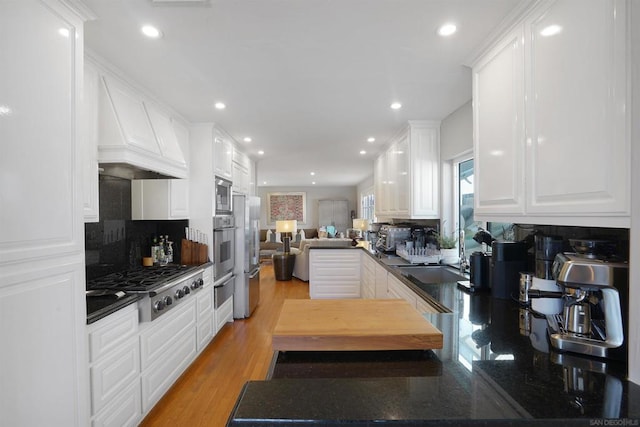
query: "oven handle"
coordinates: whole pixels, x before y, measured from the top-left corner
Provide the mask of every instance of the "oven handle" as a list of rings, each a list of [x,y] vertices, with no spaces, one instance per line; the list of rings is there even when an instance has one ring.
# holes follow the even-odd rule
[[[260,267],[257,267],[256,269],[249,273],[249,279],[253,279],[254,278],[258,275],[260,271]]]

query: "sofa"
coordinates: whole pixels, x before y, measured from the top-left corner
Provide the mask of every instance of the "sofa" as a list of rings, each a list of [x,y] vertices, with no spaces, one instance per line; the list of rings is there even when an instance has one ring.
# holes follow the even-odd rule
[[[316,247],[320,246],[325,247],[348,248],[352,248],[352,239],[338,238],[324,238],[322,239],[305,239],[300,242],[296,256],[293,273],[293,276],[304,281],[309,281],[309,252],[311,247]]]
[[[283,244],[279,233],[275,233],[275,229],[260,229],[260,254],[261,258],[268,257],[278,251],[283,251]],[[301,242],[306,239],[313,239],[318,237],[318,230],[314,228],[309,228],[307,229],[299,229],[295,236],[292,237],[291,244],[291,248],[298,248]]]

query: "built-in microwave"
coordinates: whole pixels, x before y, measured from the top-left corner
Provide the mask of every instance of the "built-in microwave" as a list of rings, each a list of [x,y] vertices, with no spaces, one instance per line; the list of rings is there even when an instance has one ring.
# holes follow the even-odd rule
[[[215,179],[215,215],[232,215],[232,182],[226,179],[216,176]]]

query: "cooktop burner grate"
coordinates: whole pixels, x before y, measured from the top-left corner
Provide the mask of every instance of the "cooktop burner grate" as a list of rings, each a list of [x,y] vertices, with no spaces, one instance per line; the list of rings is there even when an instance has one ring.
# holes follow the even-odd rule
[[[115,289],[129,291],[138,291],[147,292],[183,275],[193,269],[198,267],[183,265],[168,265],[166,266],[159,266],[147,267],[120,272],[114,273],[93,279],[87,282],[87,290],[108,289]]]

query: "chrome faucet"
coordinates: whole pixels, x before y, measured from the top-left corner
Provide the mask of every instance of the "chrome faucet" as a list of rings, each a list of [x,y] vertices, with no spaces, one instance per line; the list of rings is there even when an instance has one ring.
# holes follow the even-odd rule
[[[464,230],[460,230],[459,235],[460,260],[459,265],[460,273],[466,273],[466,271],[469,267],[469,265],[466,258],[465,249],[465,234]]]

